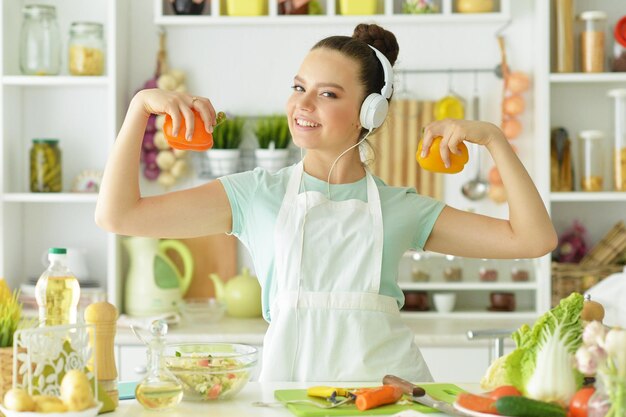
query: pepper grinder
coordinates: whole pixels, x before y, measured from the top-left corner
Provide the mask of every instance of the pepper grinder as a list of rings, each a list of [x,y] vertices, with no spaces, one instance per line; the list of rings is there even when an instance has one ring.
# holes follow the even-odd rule
[[[86,323],[95,325],[95,332],[90,330],[90,343],[94,350],[94,354],[90,360],[89,366],[93,370],[93,361],[95,357],[98,365],[96,377],[98,381],[99,386],[101,386],[113,402],[115,408],[117,408],[119,401],[119,395],[117,381],[118,375],[115,362],[114,351],[114,340],[116,332],[116,323],[118,316],[118,311],[115,306],[107,302],[99,302],[90,304],[86,309],[84,315]]]

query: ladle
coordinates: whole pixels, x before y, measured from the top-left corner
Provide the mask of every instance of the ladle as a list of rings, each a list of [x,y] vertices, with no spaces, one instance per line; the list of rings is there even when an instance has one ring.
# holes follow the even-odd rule
[[[489,185],[487,181],[481,179],[481,150],[479,145],[473,144],[476,167],[476,176],[462,185],[462,194],[470,200],[475,201],[482,199],[487,195]],[[477,73],[474,73],[474,93],[472,101],[473,120],[479,120],[480,115],[479,108],[479,97],[477,85]]]

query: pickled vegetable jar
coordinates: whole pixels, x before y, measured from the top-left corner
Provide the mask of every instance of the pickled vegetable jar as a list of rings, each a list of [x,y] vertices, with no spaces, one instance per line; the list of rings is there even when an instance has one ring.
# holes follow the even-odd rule
[[[603,11],[587,11],[580,14],[579,18],[584,22],[584,28],[581,34],[581,66],[582,72],[591,73],[604,72],[605,68],[605,27],[607,18],[607,14]]]
[[[26,5],[23,9],[23,16],[24,18],[21,29],[20,42],[20,69],[23,75],[55,75],[59,74],[61,67],[61,46],[60,35],[56,18],[56,10],[54,6],[42,5]]]
[[[33,139],[30,154],[30,192],[62,192],[62,174],[61,151],[58,145],[58,139]]]
[[[73,22],[70,29],[69,50],[69,72],[73,75],[77,75],[98,76],[104,74],[105,50],[105,44],[103,36],[103,25],[98,23],[86,22]]]

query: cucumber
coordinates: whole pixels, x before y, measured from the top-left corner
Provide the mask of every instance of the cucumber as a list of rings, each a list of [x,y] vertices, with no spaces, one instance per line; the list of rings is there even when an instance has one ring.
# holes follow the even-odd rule
[[[499,414],[512,417],[566,417],[566,412],[564,408],[556,404],[548,403],[519,396],[506,396],[496,400],[496,408]]]

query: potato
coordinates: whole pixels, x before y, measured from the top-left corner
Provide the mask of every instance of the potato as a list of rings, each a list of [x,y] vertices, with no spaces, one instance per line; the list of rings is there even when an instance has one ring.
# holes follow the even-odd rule
[[[68,411],[68,407],[62,402],[60,398],[52,396],[46,395],[36,395],[32,397],[35,407],[35,411],[38,412],[45,413],[64,412]]]
[[[61,399],[69,411],[81,411],[91,407],[94,405],[94,397],[91,385],[86,375],[82,372],[78,370],[70,370],[64,377],[61,383],[60,392],[61,390]]]
[[[25,390],[21,389],[12,389],[7,391],[4,397],[3,403],[5,408],[9,410],[21,412],[26,411],[35,411],[35,404],[33,400]]]

